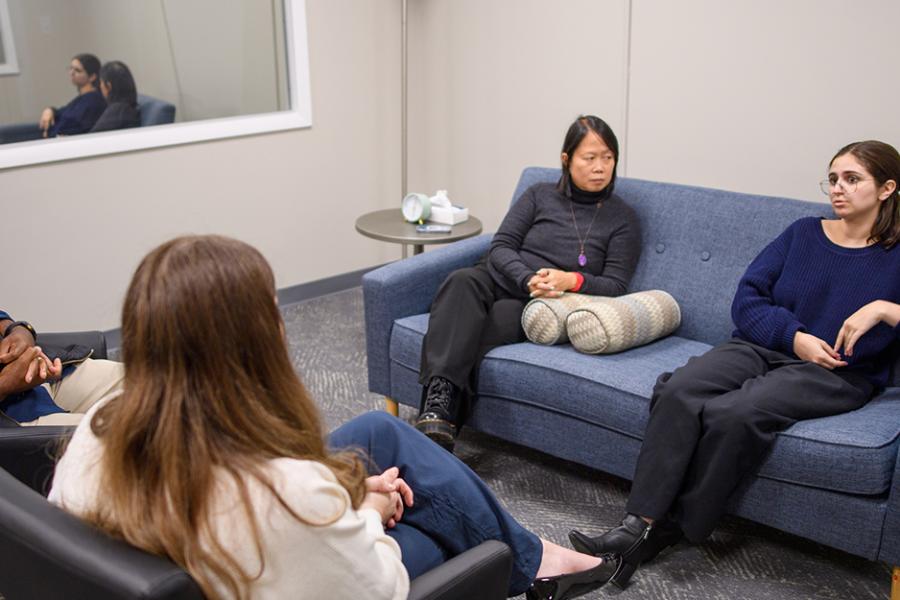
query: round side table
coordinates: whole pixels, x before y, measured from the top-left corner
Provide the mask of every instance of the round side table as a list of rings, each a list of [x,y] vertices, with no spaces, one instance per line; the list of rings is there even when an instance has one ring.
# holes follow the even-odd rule
[[[466,221],[453,225],[450,233],[419,233],[415,231],[416,224],[410,223],[404,220],[399,208],[380,210],[364,214],[357,219],[355,225],[356,230],[363,235],[374,239],[402,244],[402,257],[407,258],[407,246],[412,245],[414,254],[422,253],[425,245],[448,243],[481,234],[482,224],[480,220],[470,215]]]

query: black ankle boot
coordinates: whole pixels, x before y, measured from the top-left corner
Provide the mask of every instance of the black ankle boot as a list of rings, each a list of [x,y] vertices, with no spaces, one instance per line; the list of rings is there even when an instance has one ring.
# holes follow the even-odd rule
[[[526,600],[565,600],[586,594],[597,589],[613,578],[623,568],[624,564],[619,556],[611,555],[602,555],[603,562],[598,566],[588,570],[562,575],[535,579],[532,584],[526,592]]]
[[[592,537],[574,530],[569,533],[569,539],[575,549],[583,553],[597,555],[608,553],[621,554],[624,563],[622,569],[613,576],[611,581],[620,588],[624,588],[633,573],[640,564],[653,559],[664,549],[677,543],[683,536],[681,529],[673,522],[662,520],[650,525],[640,517],[628,514],[623,520],[621,525],[600,536]]]
[[[430,379],[426,389],[422,408],[415,423],[415,428],[449,451],[453,451],[457,430],[454,423],[458,409],[458,392],[455,386],[447,379],[435,376]]]

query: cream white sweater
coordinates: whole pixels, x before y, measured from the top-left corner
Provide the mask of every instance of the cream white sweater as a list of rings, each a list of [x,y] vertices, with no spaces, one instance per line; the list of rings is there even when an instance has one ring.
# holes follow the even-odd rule
[[[252,597],[257,599],[312,598],[356,599],[406,599],[410,581],[401,560],[400,547],[384,532],[378,513],[372,509],[353,510],[347,491],[337,483],[335,475],[319,462],[283,458],[269,461],[269,472],[275,487],[288,505],[311,524],[295,520],[280,504],[268,490],[251,478],[247,480],[257,520],[261,529],[264,563],[261,575],[252,585]],[[100,476],[99,460],[104,447],[88,426],[99,405],[92,408],[81,422],[57,467],[49,500],[78,516],[96,507],[102,491],[98,484]],[[253,573],[259,572],[260,564],[252,539],[249,524],[240,506],[235,484],[224,473],[218,482],[212,512],[217,536],[226,549]]]

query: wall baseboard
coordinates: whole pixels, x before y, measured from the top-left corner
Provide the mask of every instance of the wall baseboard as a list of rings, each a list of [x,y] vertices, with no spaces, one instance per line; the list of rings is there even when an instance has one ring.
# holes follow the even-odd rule
[[[361,279],[364,274],[383,265],[377,265],[370,267],[288,287],[277,290],[277,297],[279,306],[283,306],[323,296],[361,286]],[[121,348],[121,329],[117,328],[103,332],[107,341],[108,350]]]

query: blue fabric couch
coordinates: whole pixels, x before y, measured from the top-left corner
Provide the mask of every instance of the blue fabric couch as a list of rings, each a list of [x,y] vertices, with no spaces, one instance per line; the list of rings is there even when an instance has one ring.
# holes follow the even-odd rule
[[[631,480],[648,416],[649,397],[656,378],[731,336],[730,304],[739,278],[754,256],[790,223],[801,216],[831,214],[829,205],[623,178],[617,182],[617,193],[639,213],[643,229],[642,256],[630,290],[663,289],[672,294],[682,308],[682,325],[672,336],[619,354],[603,356],[582,355],[568,345],[548,347],[527,343],[499,347],[488,354],[480,371],[479,393],[469,425],[492,435]],[[892,387],[853,413],[801,422],[781,434],[756,474],[747,477],[730,502],[731,513],[871,559],[900,565],[900,388]],[[418,406],[421,390],[417,382],[421,342],[427,327],[429,305],[438,287],[450,271],[473,264],[488,250],[490,235],[483,235],[381,267],[363,277],[369,389],[408,406]],[[559,169],[527,168],[521,176],[513,200],[535,182],[558,180]]]

